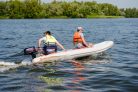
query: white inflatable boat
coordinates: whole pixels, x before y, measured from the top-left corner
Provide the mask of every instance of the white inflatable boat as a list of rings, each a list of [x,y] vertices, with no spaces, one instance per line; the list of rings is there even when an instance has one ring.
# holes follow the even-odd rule
[[[77,58],[90,55],[102,52],[112,47],[114,43],[112,42],[114,41],[105,41],[103,42],[92,45],[94,46],[89,48],[76,49],[72,49],[64,51],[59,51],[61,52],[54,53],[47,55],[40,56],[33,59],[32,62],[33,63],[40,63],[50,61],[54,61],[61,60],[70,59]]]

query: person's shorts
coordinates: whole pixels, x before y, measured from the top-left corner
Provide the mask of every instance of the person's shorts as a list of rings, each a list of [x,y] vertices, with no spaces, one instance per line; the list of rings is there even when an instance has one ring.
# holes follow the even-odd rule
[[[75,47],[79,49],[82,48],[86,47],[81,43],[77,43]]]
[[[44,54],[46,54],[46,55],[57,51],[57,46],[54,45],[48,46],[45,45],[43,48]]]

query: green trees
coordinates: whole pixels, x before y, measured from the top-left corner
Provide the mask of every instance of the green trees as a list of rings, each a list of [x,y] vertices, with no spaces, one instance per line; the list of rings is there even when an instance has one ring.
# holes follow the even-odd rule
[[[8,2],[6,2],[6,8],[7,16],[9,16],[9,18],[23,18],[23,12],[24,8],[23,7],[23,3],[18,0],[11,0]]]
[[[48,6],[44,8],[48,11],[44,12],[48,14],[48,16],[46,17],[55,16],[62,16],[63,14],[63,9],[61,4],[63,3],[57,2],[53,2],[49,4],[45,4],[45,6]]]
[[[0,2],[0,16],[5,16],[7,12],[6,9],[6,3],[4,2]]]
[[[125,17],[130,18],[138,18],[138,9],[134,8],[126,8],[125,13]]]
[[[76,2],[78,1],[70,2],[64,2],[66,1],[59,2],[55,0],[53,2],[49,3],[42,3],[41,0],[11,0],[7,1],[4,1],[6,2],[0,1],[0,18],[4,17],[7,18],[46,18],[57,17],[64,16],[70,18],[87,18],[89,16],[94,15],[111,16],[118,16],[133,17],[138,17],[138,9],[134,8],[130,9],[132,8],[122,9],[118,9],[118,7],[111,4],[104,3],[102,4],[98,4],[98,3],[94,1],[90,2]]]
[[[40,0],[25,0],[24,5],[25,5],[23,13],[24,14],[24,18],[41,18],[42,7],[41,4]]]
[[[64,10],[63,15],[71,18],[82,18],[86,17],[86,14],[84,5],[82,2],[82,6],[79,2],[70,2],[72,3],[68,3],[62,4]]]
[[[102,14],[109,16],[112,15],[113,16],[117,16],[121,15],[121,13],[119,9],[118,10],[117,6],[113,6],[112,4],[103,3],[105,4],[100,4],[100,9]]]

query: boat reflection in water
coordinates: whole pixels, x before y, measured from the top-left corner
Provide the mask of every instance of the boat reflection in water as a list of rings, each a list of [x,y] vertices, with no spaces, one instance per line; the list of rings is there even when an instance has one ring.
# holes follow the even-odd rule
[[[84,67],[82,63],[75,60],[72,60],[71,63],[72,64],[74,68],[73,69],[73,76],[75,77],[72,77],[71,81],[72,82],[65,87],[69,88],[71,91],[69,92],[81,92],[82,91],[82,87],[80,86],[80,82],[86,80],[86,79],[82,74],[82,73],[85,69],[85,65]]]

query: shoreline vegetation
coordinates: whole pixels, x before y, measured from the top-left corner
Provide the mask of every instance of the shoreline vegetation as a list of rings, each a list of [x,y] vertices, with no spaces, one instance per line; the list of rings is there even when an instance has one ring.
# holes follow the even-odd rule
[[[40,0],[8,0],[6,1],[0,1],[0,19],[45,19],[43,18],[52,19],[60,19],[77,18],[138,18],[138,9],[136,8],[129,8],[123,9],[125,8],[120,9],[116,6],[111,4],[105,3],[98,3],[94,1],[80,2],[74,0],[73,2],[59,1],[53,0],[53,1],[49,3],[45,3]]]
[[[86,17],[86,19],[92,19],[92,18],[126,18],[124,16],[105,16],[105,15],[91,15],[91,16],[90,15]],[[73,18],[70,18],[66,16],[52,16],[48,18],[36,18],[36,19],[73,19]],[[0,19],[11,19],[11,18],[8,17],[6,16],[0,16]],[[12,19],[30,19],[30,18],[12,18]],[[32,19],[34,19],[33,17]],[[75,19],[75,18],[74,19]]]

